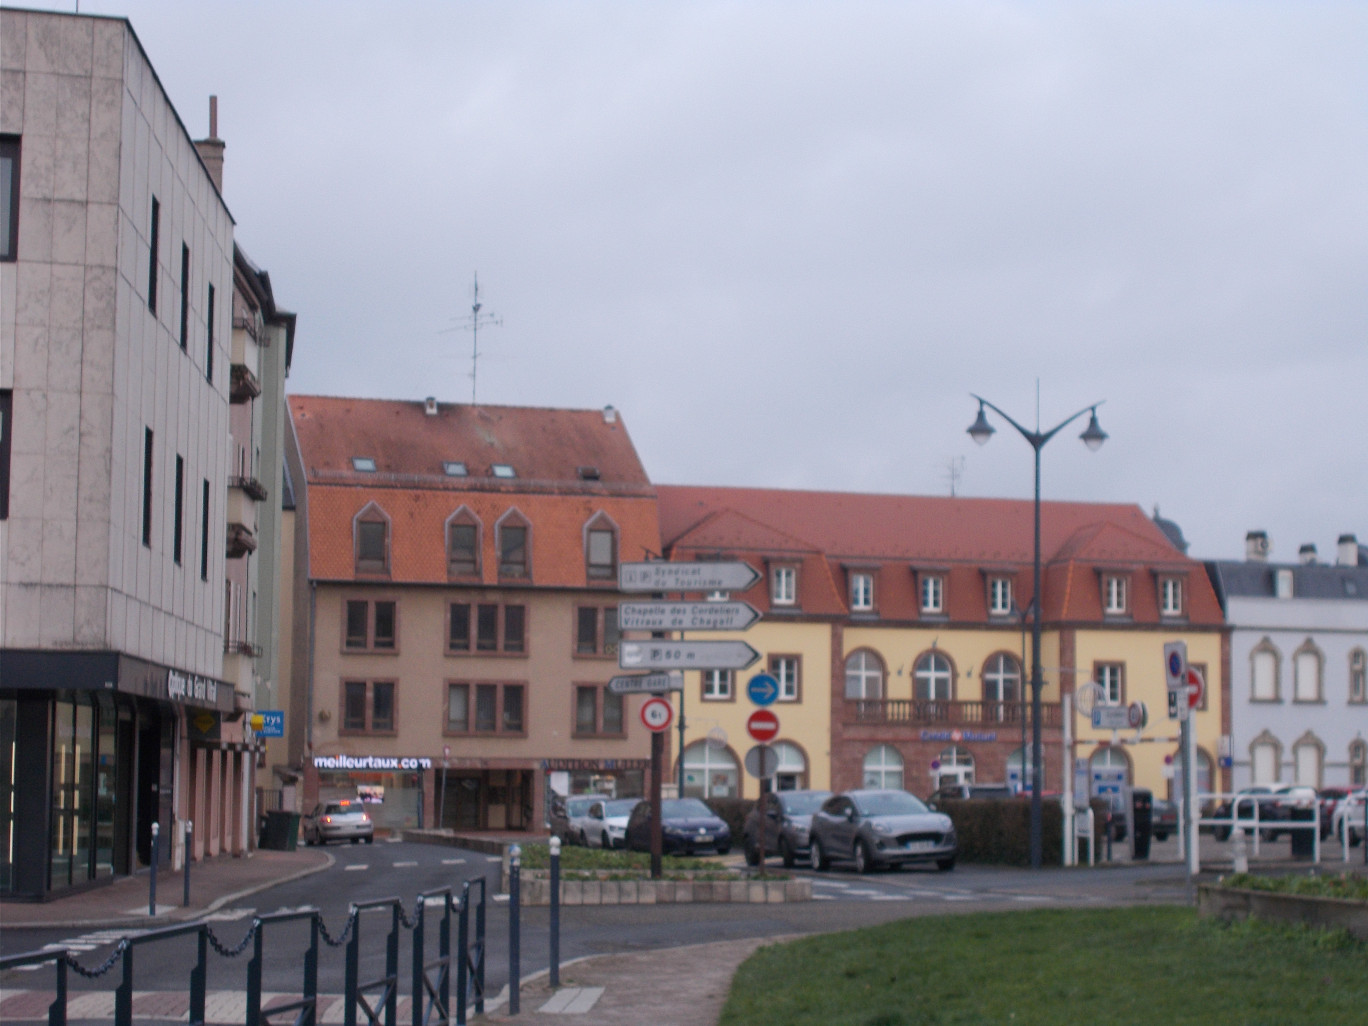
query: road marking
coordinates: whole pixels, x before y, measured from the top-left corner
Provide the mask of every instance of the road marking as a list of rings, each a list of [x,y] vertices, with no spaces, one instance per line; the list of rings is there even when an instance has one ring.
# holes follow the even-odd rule
[[[441,859],[443,865],[458,865],[466,863],[466,859],[462,858]]]
[[[502,861],[502,856],[486,856],[485,861],[491,863],[498,863]]]
[[[419,864],[417,860],[410,861],[397,861],[392,864],[394,868],[400,868],[415,867]]]
[[[351,864],[344,867],[344,871],[362,871],[370,869],[368,864]]]

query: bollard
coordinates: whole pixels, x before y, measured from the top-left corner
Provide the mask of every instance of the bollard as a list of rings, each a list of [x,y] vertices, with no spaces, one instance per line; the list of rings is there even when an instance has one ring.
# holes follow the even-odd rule
[[[188,907],[190,903],[190,879],[193,825],[192,821],[185,820],[183,882],[183,907]]]
[[[1235,873],[1248,873],[1248,862],[1245,833],[1244,829],[1236,829],[1233,838],[1233,866]]]
[[[559,837],[553,836],[549,840],[550,870],[550,984],[553,988],[560,986],[559,973],[559,942],[560,924],[559,920],[560,904],[559,886],[560,874],[560,856],[561,842]]]
[[[520,1013],[520,862],[521,850],[519,845],[515,844],[510,847],[510,896],[509,949],[509,1011],[513,1016]]]
[[[156,917],[156,894],[157,872],[159,857],[159,823],[154,822],[151,827],[151,848],[149,886],[149,917]]]

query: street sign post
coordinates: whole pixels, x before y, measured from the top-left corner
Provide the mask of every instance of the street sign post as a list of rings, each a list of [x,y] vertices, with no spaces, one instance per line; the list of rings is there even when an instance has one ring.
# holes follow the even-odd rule
[[[779,757],[774,748],[764,744],[756,744],[747,751],[744,757],[744,765],[748,773],[752,776],[762,780],[768,780],[776,774],[779,767]]]
[[[619,666],[624,669],[744,669],[759,659],[760,653],[743,641],[682,641],[652,640],[643,642],[623,641],[619,643]]]
[[[643,724],[651,732],[661,733],[669,729],[674,717],[673,707],[669,701],[664,698],[656,696],[649,699],[641,706],[640,717]]]
[[[1187,687],[1187,702],[1190,709],[1197,709],[1201,704],[1205,689],[1205,683],[1201,673],[1196,668],[1188,667],[1186,675]]]
[[[655,561],[638,563],[622,563],[619,567],[619,590],[629,592],[676,592],[745,591],[761,579],[761,575],[748,564],[741,562],[682,562]]]
[[[736,601],[732,602],[625,602],[618,605],[619,628],[625,630],[695,630],[744,631],[760,619],[760,614],[750,603]]]
[[[673,691],[683,691],[683,678],[680,672],[656,672],[636,675],[615,676],[609,680],[609,691],[618,694],[641,693],[659,694]]]
[[[779,733],[779,719],[774,713],[767,709],[759,709],[750,715],[747,721],[747,730],[751,738],[760,744],[764,744],[774,739]]]
[[[1115,730],[1122,730],[1130,726],[1129,718],[1130,714],[1128,707],[1121,705],[1099,705],[1094,707],[1091,718],[1091,724],[1094,729]]]
[[[779,687],[777,679],[769,674],[761,673],[752,677],[747,684],[747,694],[750,700],[757,706],[766,707],[774,703],[779,695]]]

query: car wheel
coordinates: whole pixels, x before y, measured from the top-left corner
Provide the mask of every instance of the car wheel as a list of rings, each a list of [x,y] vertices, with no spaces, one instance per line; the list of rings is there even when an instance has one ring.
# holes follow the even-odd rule
[[[606,831],[601,834],[601,845],[604,850],[611,850],[612,845],[609,836]]]
[[[791,869],[795,866],[796,859],[795,853],[791,844],[786,838],[780,839],[780,854],[784,868]]]
[[[830,863],[823,846],[818,839],[813,838],[811,842],[811,864],[814,869],[820,871],[825,871],[829,868]]]
[[[370,835],[364,838],[366,844],[373,844],[374,839],[374,835]]]
[[[855,871],[860,874],[866,874],[872,872],[874,868],[874,858],[867,841],[858,840],[853,853]]]
[[[581,830],[579,835],[578,844],[584,847],[588,847],[587,833],[583,830]]]
[[[1349,831],[1349,843],[1350,847],[1357,847],[1360,841],[1360,836],[1355,830],[1351,829]]]
[[[350,839],[351,844],[355,845],[359,843],[360,839],[359,837],[354,837]]]
[[[944,872],[952,871],[956,863],[956,857],[951,857],[937,860],[936,864],[939,871]]]
[[[749,838],[744,841],[743,847],[746,864],[753,867],[759,866],[761,861],[759,849],[754,839]]]

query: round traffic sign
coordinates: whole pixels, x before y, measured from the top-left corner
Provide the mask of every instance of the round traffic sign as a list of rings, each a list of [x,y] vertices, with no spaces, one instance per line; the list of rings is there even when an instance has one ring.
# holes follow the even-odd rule
[[[770,674],[760,673],[751,677],[747,686],[747,694],[750,700],[757,706],[766,707],[774,703],[779,696],[779,687],[777,679]]]
[[[640,712],[640,718],[646,728],[654,732],[660,732],[668,729],[673,721],[673,707],[670,702],[663,698],[654,696],[643,703]]]
[[[779,721],[777,715],[767,709],[762,708],[751,714],[747,721],[747,731],[752,739],[762,744],[773,740],[779,733]]]
[[[1196,668],[1188,667],[1186,678],[1189,708],[1196,709],[1201,703],[1205,686],[1202,674]]]
[[[779,755],[772,747],[762,744],[757,744],[749,749],[744,757],[744,764],[747,771],[750,775],[759,779],[766,779],[774,777],[779,767]]]

